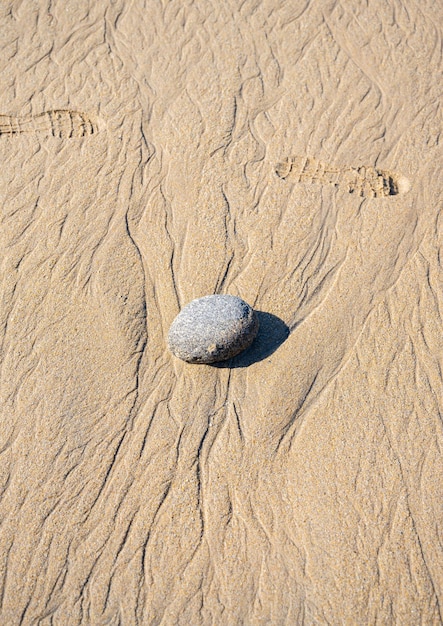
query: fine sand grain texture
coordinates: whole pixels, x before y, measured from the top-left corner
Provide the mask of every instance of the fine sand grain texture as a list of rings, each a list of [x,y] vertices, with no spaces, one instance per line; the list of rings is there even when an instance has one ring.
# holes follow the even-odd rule
[[[433,0],[351,2],[292,0],[10,0],[0,7],[1,371],[0,462],[0,624],[51,626],[372,624],[443,624],[443,363],[442,4]],[[167,350],[167,332],[178,311],[193,299],[215,293],[237,295],[252,305],[265,320],[252,352],[219,366],[185,364]]]

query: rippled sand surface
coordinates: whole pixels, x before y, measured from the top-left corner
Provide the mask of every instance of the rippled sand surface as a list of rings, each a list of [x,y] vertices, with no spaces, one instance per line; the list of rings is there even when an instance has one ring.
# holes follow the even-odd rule
[[[442,47],[443,7],[431,0],[353,2],[260,0],[11,0],[0,7],[1,370],[0,465],[0,623],[10,626],[147,625],[442,624],[443,618],[443,328]],[[215,293],[239,295],[259,312],[262,330],[251,351],[222,366],[187,365],[166,350],[167,330],[179,310],[194,298]]]

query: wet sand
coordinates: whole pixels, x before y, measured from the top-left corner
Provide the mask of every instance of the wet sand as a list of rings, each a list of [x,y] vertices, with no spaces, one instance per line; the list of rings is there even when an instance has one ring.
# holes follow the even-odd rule
[[[441,91],[443,9],[431,0],[354,3],[265,0],[89,2],[7,1],[0,10],[1,88],[0,92],[1,216],[0,622],[4,624],[90,625],[439,624],[443,623],[443,261]],[[178,311],[194,298],[216,293],[240,296],[260,312],[261,330],[253,348],[231,361],[214,366],[184,364],[167,350],[167,332]]]

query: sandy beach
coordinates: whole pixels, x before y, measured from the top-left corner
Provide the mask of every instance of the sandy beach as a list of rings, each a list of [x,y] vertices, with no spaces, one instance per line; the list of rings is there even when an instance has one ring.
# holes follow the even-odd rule
[[[433,625],[443,624],[443,263],[442,106],[443,4],[429,0],[350,1],[326,0],[6,0],[0,8],[1,293],[0,460],[0,625],[54,626]],[[252,347],[234,359],[212,365],[184,363],[167,349],[168,329],[179,311],[193,299],[212,294],[238,295],[258,311],[260,331]]]

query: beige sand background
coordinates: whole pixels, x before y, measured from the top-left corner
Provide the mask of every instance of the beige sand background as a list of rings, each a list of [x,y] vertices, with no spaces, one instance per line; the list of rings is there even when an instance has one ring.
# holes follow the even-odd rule
[[[441,180],[442,3],[432,0],[310,1],[256,0],[20,0],[1,3],[0,114],[27,117],[53,110],[81,111],[98,125],[98,132],[79,138],[56,137],[50,128],[12,135],[1,120],[1,220],[0,623],[41,625],[441,624],[443,615],[443,190]],[[260,311],[273,314],[290,326],[291,336],[275,350],[235,367],[190,366],[177,360],[166,349],[166,332],[179,309],[194,298],[212,293],[238,294]],[[278,178],[274,165],[289,155],[307,155],[336,166],[377,167],[408,177],[410,192],[372,200],[327,184],[296,184]]]

